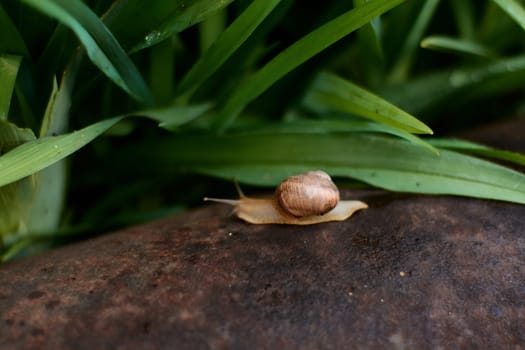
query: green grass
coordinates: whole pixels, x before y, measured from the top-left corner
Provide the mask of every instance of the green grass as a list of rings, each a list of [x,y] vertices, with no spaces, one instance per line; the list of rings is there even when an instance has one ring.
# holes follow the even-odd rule
[[[2,260],[36,252],[58,243],[105,230],[155,218],[198,205],[202,196],[230,190],[227,180],[233,177],[246,184],[272,187],[287,175],[319,167],[338,177],[392,191],[469,196],[525,204],[525,175],[477,157],[525,165],[525,155],[454,139],[443,139],[443,135],[517,113],[525,100],[525,13],[522,2],[514,0],[454,1],[355,0],[299,3],[288,0],[156,0],[147,4],[138,0],[106,2],[90,0],[0,0],[0,254]]]

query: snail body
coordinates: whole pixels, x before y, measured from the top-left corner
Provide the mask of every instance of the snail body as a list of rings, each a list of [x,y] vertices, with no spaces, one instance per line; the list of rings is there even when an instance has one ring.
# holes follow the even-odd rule
[[[272,198],[249,198],[244,195],[236,183],[240,199],[236,200],[211,198],[204,198],[205,201],[211,201],[223,203],[234,206],[234,213],[239,218],[247,222],[255,224],[280,224],[307,225],[333,221],[343,221],[350,217],[355,211],[367,208],[366,204],[360,201],[339,201],[339,192],[329,175],[322,171],[313,171],[289,177],[280,183]]]

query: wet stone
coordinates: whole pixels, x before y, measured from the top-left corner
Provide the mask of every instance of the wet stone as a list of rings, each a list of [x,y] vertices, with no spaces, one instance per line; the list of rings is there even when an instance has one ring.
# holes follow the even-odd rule
[[[348,221],[308,226],[248,225],[230,216],[231,209],[220,205],[207,205],[185,214],[121,231],[0,266],[0,349],[338,349],[349,348],[400,349],[525,349],[525,206],[501,202],[444,196],[405,195],[373,191],[358,191],[350,196],[366,202],[371,206]],[[342,198],[349,198],[350,193],[343,191]]]

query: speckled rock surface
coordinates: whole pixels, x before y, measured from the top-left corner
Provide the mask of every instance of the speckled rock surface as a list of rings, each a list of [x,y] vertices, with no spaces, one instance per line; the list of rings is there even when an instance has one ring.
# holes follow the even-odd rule
[[[361,191],[353,195],[369,203],[370,208],[358,213],[350,221],[303,227],[247,225],[229,216],[230,208],[212,204],[173,218],[132,228],[55,250],[42,255],[0,266],[0,349],[381,349],[525,349],[525,206],[464,198],[403,195],[372,191]]]

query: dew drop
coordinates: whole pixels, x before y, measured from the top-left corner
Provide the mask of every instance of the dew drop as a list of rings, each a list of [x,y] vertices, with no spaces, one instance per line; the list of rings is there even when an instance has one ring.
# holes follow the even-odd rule
[[[156,42],[162,35],[162,33],[158,31],[153,31],[151,32],[145,36],[144,41],[145,39],[146,44],[150,45]]]

